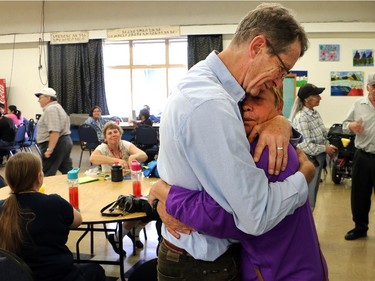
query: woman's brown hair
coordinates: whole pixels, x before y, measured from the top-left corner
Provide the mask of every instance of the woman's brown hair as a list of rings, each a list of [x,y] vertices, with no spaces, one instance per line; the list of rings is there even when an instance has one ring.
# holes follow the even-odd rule
[[[112,121],[107,122],[104,126],[103,131],[103,135],[105,139],[106,137],[106,132],[110,129],[115,129],[119,131],[121,136],[123,133],[123,129],[118,125],[114,122]]]
[[[26,212],[19,207],[17,199],[17,194],[26,191],[32,191],[39,178],[40,173],[42,173],[42,166],[40,158],[34,154],[21,152],[11,157],[6,164],[5,173],[6,181],[12,191],[9,197],[5,200],[3,205],[0,208],[0,248],[2,248],[12,252],[17,253],[22,242],[22,233],[20,225],[21,217],[27,213],[31,212]]]

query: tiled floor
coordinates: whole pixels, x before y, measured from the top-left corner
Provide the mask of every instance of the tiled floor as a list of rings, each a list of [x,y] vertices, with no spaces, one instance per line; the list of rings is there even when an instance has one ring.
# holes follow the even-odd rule
[[[329,173],[327,177],[321,184],[318,194],[316,207],[314,211],[314,216],[322,251],[328,263],[330,280],[333,281],[350,281],[354,280],[369,281],[375,280],[375,226],[375,220],[374,211],[372,210],[370,216],[370,227],[367,238],[353,241],[348,241],[344,240],[344,234],[354,226],[351,219],[350,200],[350,181],[347,180],[338,185],[333,184]],[[127,252],[127,256],[124,263],[125,268],[125,272],[132,268],[135,264],[141,260],[148,260],[156,257],[157,236],[154,223],[150,222],[146,227],[148,239],[146,242],[141,234],[141,240],[145,245],[144,249],[137,249],[135,257],[132,254],[132,246],[129,238],[124,239],[124,248]],[[95,236],[95,255],[102,257],[107,256],[115,258],[117,257],[108,242],[105,238],[103,233],[97,233]],[[119,267],[111,265],[103,265],[107,275],[116,278],[108,280],[116,280],[119,276]],[[79,146],[75,145],[72,155],[74,166],[78,166],[80,150]],[[71,250],[75,253],[75,241],[79,233],[72,231],[68,244]],[[91,167],[88,160],[88,153],[85,151],[82,162],[81,171],[85,171]],[[85,253],[89,253],[88,239],[82,242],[81,252]],[[4,168],[0,168],[0,174],[4,174]]]
[[[146,227],[147,237],[147,241],[144,240],[143,232],[141,232],[141,240],[144,244],[144,249],[137,249],[135,255],[133,255],[132,241],[127,237],[123,239],[125,252],[126,250],[127,255],[124,262],[125,273],[125,277],[127,277],[127,272],[138,262],[152,259],[156,257],[157,236],[155,228],[154,222],[150,222]],[[94,246],[94,252],[95,256],[94,259],[115,260],[119,257],[114,251],[106,239],[104,233],[95,233],[94,236],[95,241]],[[107,277],[115,277],[117,278],[112,280],[119,280],[119,266],[115,265],[102,265],[105,269]],[[68,245],[72,252],[76,252],[75,247],[75,243],[81,232],[76,231],[72,231],[69,237]],[[81,253],[86,254],[90,254],[89,245],[89,235],[81,242],[80,249]]]

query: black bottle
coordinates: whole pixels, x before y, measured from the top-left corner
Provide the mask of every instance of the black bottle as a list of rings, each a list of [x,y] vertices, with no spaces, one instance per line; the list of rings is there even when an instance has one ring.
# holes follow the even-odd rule
[[[119,182],[123,181],[123,170],[121,165],[117,163],[116,163],[112,165],[111,174],[111,181],[114,182]]]

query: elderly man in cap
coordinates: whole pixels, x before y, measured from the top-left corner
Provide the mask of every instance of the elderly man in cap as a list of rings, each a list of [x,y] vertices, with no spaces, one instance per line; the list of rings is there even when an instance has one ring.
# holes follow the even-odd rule
[[[70,156],[73,144],[70,135],[70,121],[69,117],[63,108],[57,101],[56,91],[51,88],[45,88],[34,94],[38,97],[38,99],[43,111],[43,113],[38,122],[37,138],[37,142],[42,153],[43,171],[45,176],[49,176],[56,175],[57,169],[63,174],[65,174],[72,169],[72,160]]]
[[[374,121],[375,117],[375,72],[369,74],[367,81],[367,86],[368,96],[360,99],[355,102],[349,111],[347,116],[343,123],[343,129],[344,133],[351,133],[356,134],[355,142],[356,152],[354,156],[352,170],[351,208],[352,212],[352,218],[355,224],[354,229],[350,230],[345,236],[345,240],[353,240],[367,236],[369,220],[369,213],[371,206],[371,198],[375,184],[375,125]]]
[[[326,88],[320,88],[312,84],[308,83],[299,88],[298,97],[295,101],[291,112],[290,119],[295,127],[303,136],[304,140],[297,146],[305,152],[316,167],[316,172],[314,178],[309,184],[309,200],[311,209],[314,210],[316,201],[317,192],[318,192],[321,175],[322,170],[325,164],[327,154],[332,158],[337,148],[330,145],[327,139],[327,130],[319,113],[313,108],[320,104],[321,97],[320,95]]]

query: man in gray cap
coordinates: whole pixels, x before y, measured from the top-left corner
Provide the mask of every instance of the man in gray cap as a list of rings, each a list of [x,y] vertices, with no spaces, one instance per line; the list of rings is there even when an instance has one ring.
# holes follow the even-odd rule
[[[355,102],[349,111],[347,116],[343,123],[343,132],[356,134],[355,142],[356,152],[354,156],[352,171],[351,207],[352,211],[352,218],[355,224],[354,229],[350,230],[345,236],[345,240],[353,240],[367,236],[369,220],[369,213],[371,206],[371,197],[375,183],[375,125],[374,121],[375,117],[375,72],[369,74],[367,84],[368,96],[360,99]]]
[[[35,94],[43,110],[43,113],[38,122],[37,138],[37,142],[42,154],[43,171],[45,176],[49,176],[56,175],[57,169],[63,174],[67,174],[68,171],[72,169],[72,160],[70,156],[73,144],[70,135],[70,121],[69,117],[63,108],[57,101],[56,91],[51,88],[44,88]]]

